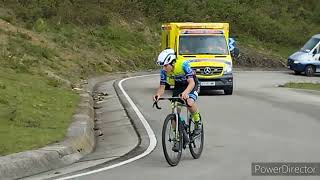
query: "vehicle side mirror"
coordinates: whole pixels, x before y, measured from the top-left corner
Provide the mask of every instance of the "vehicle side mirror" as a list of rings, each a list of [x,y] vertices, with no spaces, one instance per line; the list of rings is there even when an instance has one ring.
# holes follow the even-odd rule
[[[228,42],[230,52],[232,57],[234,58],[238,58],[239,56],[239,48],[238,48],[236,43],[234,39],[235,38],[229,38],[229,44]]]
[[[313,56],[317,54],[317,52],[318,54],[317,49],[316,49],[312,52]]]

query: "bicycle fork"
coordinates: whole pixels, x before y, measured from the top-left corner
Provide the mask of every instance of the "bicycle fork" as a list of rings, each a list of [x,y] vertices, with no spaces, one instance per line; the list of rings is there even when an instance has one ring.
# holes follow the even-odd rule
[[[173,111],[173,115],[174,113],[176,118],[175,125],[175,130],[176,134],[175,132],[175,137],[178,141],[179,136],[178,138],[179,132],[179,116],[178,109],[174,104],[173,107],[174,105]]]

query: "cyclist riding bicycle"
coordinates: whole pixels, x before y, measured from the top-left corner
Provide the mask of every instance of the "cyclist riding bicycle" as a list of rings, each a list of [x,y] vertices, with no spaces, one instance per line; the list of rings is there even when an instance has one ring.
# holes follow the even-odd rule
[[[165,90],[165,86],[167,82],[167,77],[174,78],[175,84],[173,91],[173,96],[177,96],[181,95],[181,98],[186,101],[189,110],[191,114],[191,119],[195,124],[195,128],[194,132],[196,136],[201,133],[201,129],[202,125],[201,123],[201,119],[196,103],[198,97],[199,85],[198,79],[197,79],[195,74],[192,70],[189,64],[189,61],[176,61],[176,57],[175,53],[173,49],[164,49],[159,55],[157,61],[158,65],[162,66],[160,73],[160,85],[157,91],[155,96],[152,98],[156,101],[163,95]]]

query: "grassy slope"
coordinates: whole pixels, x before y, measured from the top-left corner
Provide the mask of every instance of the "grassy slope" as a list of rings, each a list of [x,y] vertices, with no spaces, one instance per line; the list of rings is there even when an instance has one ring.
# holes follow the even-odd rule
[[[2,58],[0,61],[5,67],[29,73],[44,73],[49,71],[69,80],[74,81],[80,78],[86,78],[91,75],[123,70],[136,70],[150,68],[154,67],[153,62],[149,60],[154,56],[155,42],[150,36],[144,34],[152,33],[147,28],[131,26],[124,21],[123,24],[117,24],[120,22],[116,21],[110,25],[84,29],[71,24],[61,25],[47,25],[45,32],[36,32],[22,28],[9,24],[9,28],[0,29],[0,33],[4,35],[2,46],[5,50],[1,52]]]
[[[30,29],[16,21],[8,22],[0,18],[0,63],[1,67],[0,82],[0,155],[37,148],[59,140],[63,137],[70,122],[72,113],[78,98],[76,94],[70,91],[70,84],[77,84],[80,79],[85,79],[92,76],[108,72],[123,71],[131,71],[156,67],[150,59],[154,57],[157,44],[151,31],[144,23],[137,21],[129,23],[115,13],[110,15],[107,25],[83,28],[74,24],[57,24],[44,20],[36,21]]]

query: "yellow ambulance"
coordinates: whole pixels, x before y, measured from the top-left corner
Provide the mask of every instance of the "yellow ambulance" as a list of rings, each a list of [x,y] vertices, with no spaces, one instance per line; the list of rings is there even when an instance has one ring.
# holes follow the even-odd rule
[[[233,91],[232,59],[228,45],[229,41],[229,23],[167,23],[162,25],[161,46],[161,50],[170,48],[174,49],[177,54],[177,61],[183,61],[188,60],[192,69],[194,70],[200,82],[201,90],[206,89],[222,89],[226,95],[231,95]],[[168,79],[168,86],[174,86],[174,82],[172,79]]]

